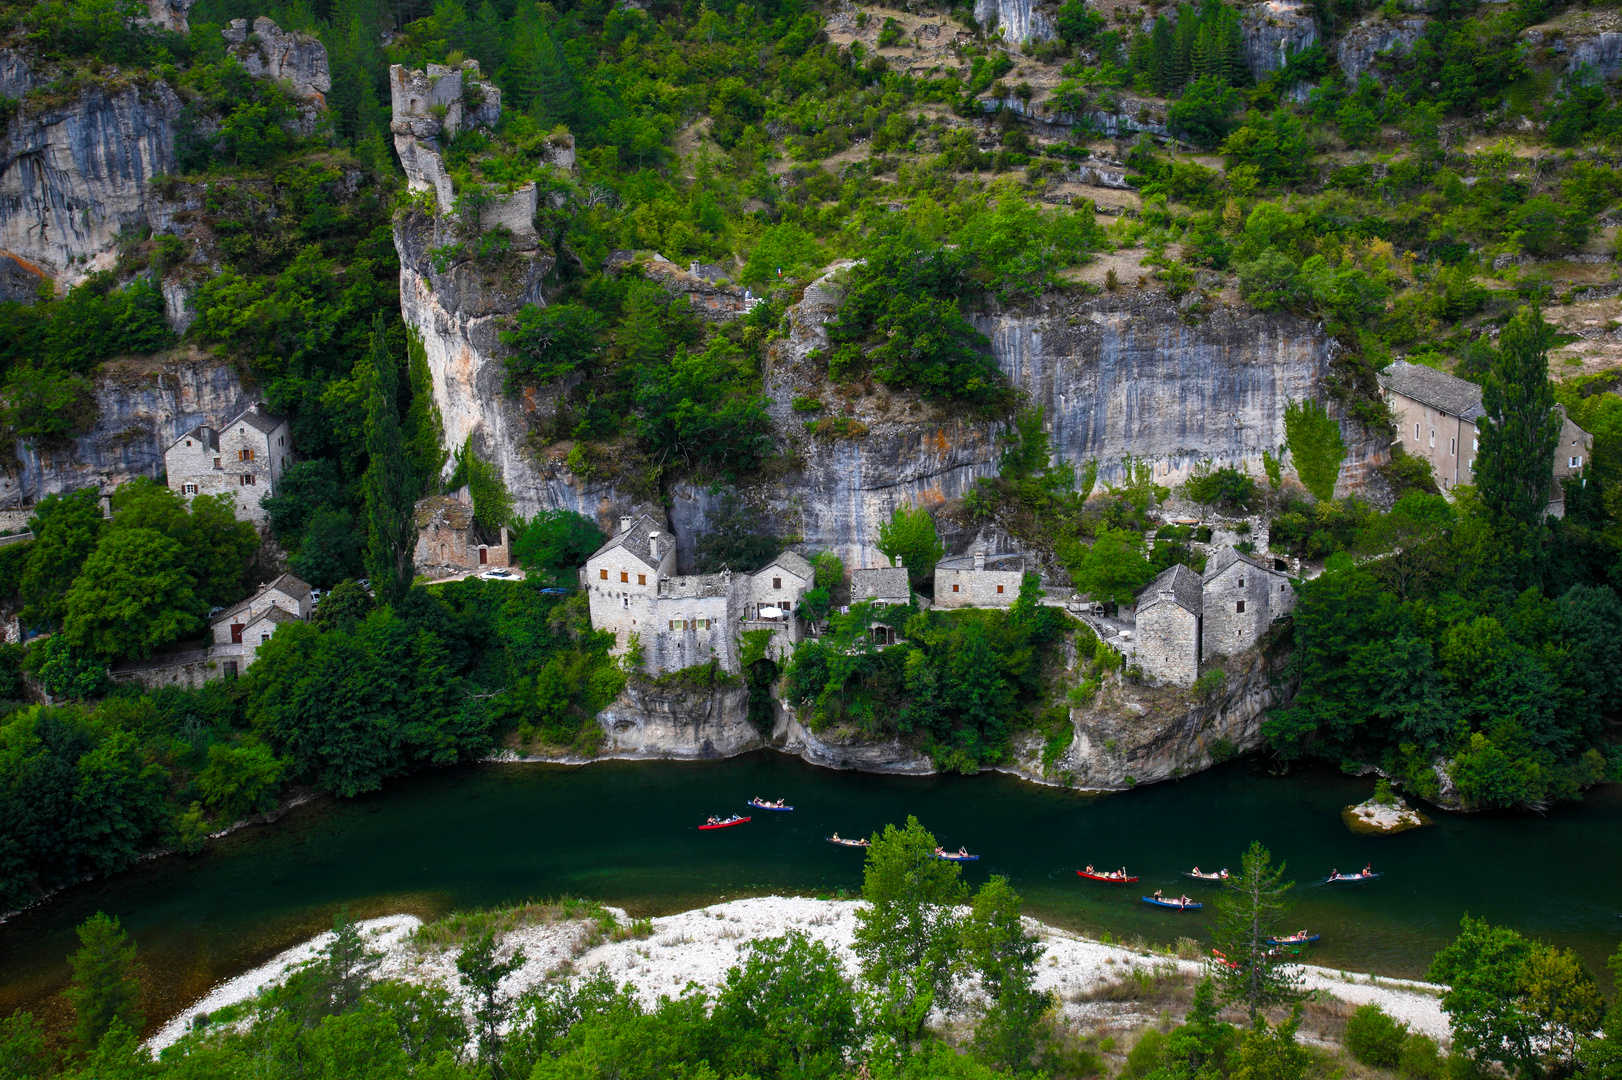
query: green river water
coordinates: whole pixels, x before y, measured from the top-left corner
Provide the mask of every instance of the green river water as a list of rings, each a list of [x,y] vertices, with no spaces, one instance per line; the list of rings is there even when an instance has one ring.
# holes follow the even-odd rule
[[[634,915],[670,913],[725,898],[772,893],[834,895],[859,889],[863,854],[824,842],[832,830],[851,837],[914,814],[952,850],[963,844],[983,858],[964,869],[971,884],[1002,873],[1025,895],[1031,913],[1059,925],[1164,943],[1186,934],[1207,941],[1212,911],[1181,913],[1150,909],[1138,897],[1155,889],[1215,893],[1178,877],[1182,868],[1233,866],[1252,837],[1268,845],[1298,882],[1293,923],[1324,935],[1310,959],[1329,966],[1407,976],[1422,975],[1432,953],[1449,939],[1466,910],[1578,950],[1598,974],[1622,931],[1622,786],[1596,788],[1582,804],[1534,814],[1434,815],[1437,825],[1392,837],[1355,837],[1342,825],[1339,810],[1370,795],[1373,781],[1320,770],[1267,779],[1237,762],[1189,779],[1102,798],[1035,786],[1002,776],[893,777],[820,769],[779,753],[763,752],[717,763],[607,762],[578,767],[479,765],[419,775],[357,800],[326,799],[298,808],[274,825],[240,830],[196,858],[162,857],[106,880],[73,888],[0,926],[0,1016],[23,1006],[59,1025],[73,927],[98,908],[118,916],[136,939],[143,959],[148,1025],[156,1025],[226,978],[327,927],[340,904],[358,918],[405,910],[427,917],[455,909],[571,894],[627,907]],[[695,830],[708,815],[741,811],[751,795],[786,798],[798,808],[791,815],[754,812],[752,824],[714,833]],[[1335,888],[1315,883],[1332,869],[1351,870],[1370,862],[1387,877],[1367,886]],[[1129,867],[1140,886],[1086,883],[1074,871],[1087,864]]]

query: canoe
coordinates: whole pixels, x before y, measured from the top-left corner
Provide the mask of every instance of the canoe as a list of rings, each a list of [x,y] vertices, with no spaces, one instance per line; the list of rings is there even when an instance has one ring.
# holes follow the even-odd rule
[[[709,823],[703,824],[698,827],[700,831],[721,829],[743,824],[751,821],[751,817],[734,815],[733,817],[713,823]]]
[[[844,838],[839,838],[827,837],[827,841],[834,844],[842,846],[858,848],[866,848],[870,846],[869,840],[856,840]]]
[[[1135,876],[1121,877],[1114,877],[1092,873],[1082,870],[1077,870],[1078,876],[1095,881],[1120,884],[1138,882],[1139,878]]]
[[[1216,962],[1230,969],[1237,970],[1239,965],[1227,957],[1225,953],[1213,948],[1211,954]]]
[[[1319,940],[1321,935],[1317,934],[1309,934],[1305,935],[1297,934],[1279,938],[1267,938],[1267,944],[1274,946],[1288,946],[1310,944]]]
[[[935,858],[947,861],[957,862],[978,861],[981,857],[977,855],[965,855],[953,853],[937,853]]]
[[[1333,876],[1323,878],[1323,884],[1357,884],[1376,880],[1383,876],[1383,872],[1361,873]]]
[[[1196,910],[1203,907],[1202,903],[1190,901],[1186,903],[1143,895],[1142,900],[1150,905],[1177,910]]]
[[[1183,871],[1182,876],[1198,881],[1209,883],[1220,883],[1226,881],[1229,876],[1225,873],[1214,873],[1210,874],[1202,873],[1196,873],[1192,871]]]
[[[776,806],[751,799],[746,804],[758,809],[770,811],[786,812],[795,810],[793,806]]]

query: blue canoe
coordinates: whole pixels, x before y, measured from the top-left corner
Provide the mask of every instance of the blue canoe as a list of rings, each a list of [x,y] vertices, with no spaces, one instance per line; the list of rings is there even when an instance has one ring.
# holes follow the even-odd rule
[[[793,806],[778,806],[758,801],[752,799],[747,801],[747,805],[761,810],[783,812],[787,812],[795,810]]]
[[[1319,940],[1321,935],[1317,934],[1304,935],[1293,935],[1282,938],[1267,938],[1267,944],[1273,946],[1294,946],[1314,943]]]
[[[1151,905],[1176,910],[1193,910],[1202,908],[1204,904],[1197,902],[1183,902],[1148,896],[1143,896],[1142,901]]]
[[[964,855],[952,853],[937,853],[936,858],[946,861],[959,862],[978,861],[981,857],[977,855]]]
[[[1359,873],[1348,875],[1334,875],[1324,878],[1322,883],[1332,885],[1365,883],[1379,879],[1383,876],[1383,872],[1374,872],[1372,873]]]

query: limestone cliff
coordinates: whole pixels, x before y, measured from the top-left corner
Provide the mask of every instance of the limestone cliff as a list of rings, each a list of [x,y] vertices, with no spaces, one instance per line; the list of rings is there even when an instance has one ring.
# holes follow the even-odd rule
[[[1372,70],[1377,56],[1387,53],[1401,54],[1406,52],[1424,33],[1428,23],[1425,18],[1407,18],[1390,20],[1381,15],[1373,15],[1362,20],[1339,38],[1335,45],[1335,55],[1342,72],[1349,81],[1355,82],[1361,73]]]
[[[734,756],[763,746],[763,741],[748,717],[748,689],[742,683],[705,690],[667,687],[638,678],[597,718],[605,736],[602,754],[616,757],[702,759]]]
[[[252,403],[257,392],[245,387],[235,369],[200,353],[179,353],[105,365],[95,378],[94,391],[100,416],[94,429],[61,450],[36,450],[18,444],[21,472],[0,477],[0,505],[30,505],[47,494],[94,486],[105,492],[130,479],[156,476],[163,471],[165,449],[186,430],[203,423],[218,427]]]
[[[1026,41],[1044,41],[1055,37],[1051,11],[1042,11],[1036,0],[976,0],[974,7],[974,18],[980,25],[1000,34],[1009,43],[1017,44]]]
[[[1245,9],[1241,19],[1244,55],[1252,75],[1259,79],[1284,67],[1289,56],[1309,48],[1318,42],[1316,23],[1310,6],[1298,0],[1264,0]]]

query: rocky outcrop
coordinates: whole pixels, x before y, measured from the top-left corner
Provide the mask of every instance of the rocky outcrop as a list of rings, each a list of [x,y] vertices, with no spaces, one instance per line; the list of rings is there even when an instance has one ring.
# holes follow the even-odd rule
[[[781,709],[772,744],[776,748],[795,755],[812,764],[830,768],[849,769],[867,772],[919,775],[935,772],[932,760],[895,736],[877,741],[865,738],[858,732],[847,729],[833,729],[815,732],[803,725],[793,711],[785,707]]]
[[[1424,33],[1429,21],[1421,18],[1410,18],[1391,22],[1378,14],[1361,21],[1340,38],[1335,44],[1335,57],[1348,82],[1355,82],[1361,73],[1372,70],[1377,56],[1386,52],[1405,53]]]
[[[1566,66],[1567,73],[1574,73],[1586,67],[1597,77],[1607,81],[1615,79],[1622,71],[1622,33],[1612,32],[1602,32],[1594,36],[1579,41],[1570,48]],[[1531,39],[1531,31],[1527,36]]]
[[[27,104],[10,122],[0,154],[0,249],[37,267],[61,285],[71,285],[93,271],[112,265],[121,229],[146,224],[157,215],[152,179],[175,171],[174,133],[182,102],[165,83],[95,87],[69,103],[36,108]]]
[[[323,44],[313,35],[297,31],[284,31],[271,19],[261,16],[253,21],[250,31],[247,19],[234,19],[222,33],[226,40],[228,52],[241,62],[250,75],[287,83],[293,96],[321,107],[332,87],[328,58]]]
[[[748,718],[749,691],[741,682],[709,689],[683,689],[634,678],[623,693],[597,717],[605,737],[601,753],[608,756],[646,758],[710,759],[734,756],[761,747],[765,743]]]
[[[1055,37],[1054,26],[1049,14],[1038,9],[1035,0],[975,0],[974,17],[979,24],[994,33],[999,33],[1005,41],[1015,44],[1026,41],[1045,41]]]
[[[1310,6],[1297,0],[1264,0],[1245,9],[1241,17],[1241,27],[1245,60],[1253,76],[1260,79],[1284,67],[1289,56],[1311,47],[1318,42],[1316,24]]]
[[[411,191],[434,191],[441,212],[449,212],[455,204],[454,187],[440,157],[439,139],[453,137],[466,127],[492,126],[500,116],[500,88],[481,81],[478,62],[470,59],[457,68],[429,64],[424,72],[393,64],[390,71],[392,117],[391,131]],[[534,190],[530,184],[529,200],[530,212],[534,212]]]
[[[165,449],[184,432],[202,423],[218,428],[253,402],[258,395],[243,385],[235,368],[198,353],[106,365],[97,375],[94,389],[99,415],[95,428],[61,450],[34,450],[19,444],[20,474],[0,475],[0,505],[30,505],[45,495],[94,485],[104,491],[137,477],[155,477],[163,471]]]
[[[1192,695],[1172,688],[1154,689],[1132,686],[1116,679],[1105,687],[1088,707],[1072,710],[1073,738],[1068,748],[1047,764],[1040,760],[1044,740],[1030,732],[1016,739],[1016,763],[1007,769],[1030,780],[1091,789],[1119,789],[1186,776],[1263,745],[1261,727],[1267,711],[1275,702],[1271,662],[1255,651],[1231,662],[1226,692],[1203,704]]]
[[[196,0],[147,0],[148,15],[145,22],[171,32],[183,35],[189,33],[188,13]]]

